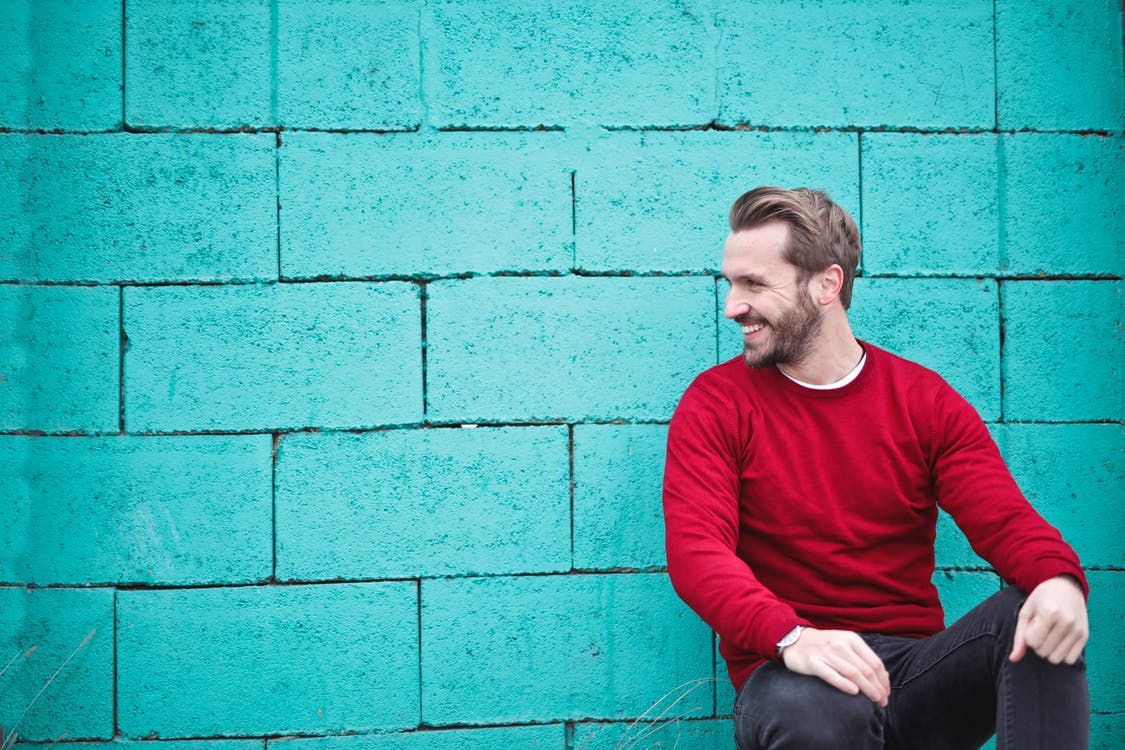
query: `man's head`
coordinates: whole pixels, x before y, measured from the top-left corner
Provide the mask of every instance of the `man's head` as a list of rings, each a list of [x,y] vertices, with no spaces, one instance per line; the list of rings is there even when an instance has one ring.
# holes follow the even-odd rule
[[[834,264],[843,271],[843,284],[838,296],[845,310],[849,308],[853,283],[861,252],[860,234],[857,225],[849,214],[829,198],[824,191],[801,188],[790,190],[775,187],[763,186],[745,193],[736,200],[730,209],[729,221],[732,234],[776,221],[784,222],[789,228],[789,240],[783,255],[784,260],[797,268],[801,282]]]
[[[743,326],[746,363],[753,367],[794,364],[804,361],[818,344],[827,318],[838,322],[827,330],[839,332],[841,319],[846,327],[846,312],[859,255],[859,234],[853,220],[822,192],[764,187],[748,192],[736,201],[730,212],[731,232],[724,249],[723,274],[731,284],[726,300],[725,315]]]

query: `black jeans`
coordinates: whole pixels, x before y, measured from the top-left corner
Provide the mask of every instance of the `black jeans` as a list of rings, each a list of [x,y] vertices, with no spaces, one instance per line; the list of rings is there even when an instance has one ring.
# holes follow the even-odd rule
[[[1029,650],[1019,663],[1008,662],[1018,611],[1027,595],[1008,587],[983,602],[949,628],[930,637],[918,639],[874,634],[861,635],[883,661],[890,676],[891,694],[885,710],[862,695],[851,696],[814,677],[793,673],[774,661],[757,668],[738,692],[733,714],[738,750],[815,750],[819,748],[925,750],[978,748],[996,732],[998,750],[1086,750],[1089,739],[1089,701],[1084,658],[1074,665],[1052,665]]]

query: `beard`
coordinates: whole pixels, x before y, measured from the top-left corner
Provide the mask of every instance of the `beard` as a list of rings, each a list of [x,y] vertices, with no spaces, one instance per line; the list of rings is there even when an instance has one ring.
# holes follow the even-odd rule
[[[812,349],[814,340],[822,325],[822,319],[817,308],[810,295],[806,293],[799,296],[797,304],[771,322],[763,318],[746,316],[737,321],[744,325],[765,324],[770,332],[770,344],[745,344],[743,356],[745,363],[752,368],[761,368],[782,364],[795,364],[805,359]]]

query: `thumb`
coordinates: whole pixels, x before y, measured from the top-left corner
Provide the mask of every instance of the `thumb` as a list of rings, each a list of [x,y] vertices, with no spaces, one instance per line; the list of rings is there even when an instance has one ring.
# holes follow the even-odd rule
[[[1017,618],[1017,622],[1015,632],[1013,639],[1013,647],[1008,659],[1012,662],[1017,662],[1021,660],[1027,651],[1026,632],[1031,615],[1029,613],[1030,608],[1025,605],[1021,608]]]

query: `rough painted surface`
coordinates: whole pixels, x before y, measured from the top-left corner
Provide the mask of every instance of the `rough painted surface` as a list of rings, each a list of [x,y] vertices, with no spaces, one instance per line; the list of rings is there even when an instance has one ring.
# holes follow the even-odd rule
[[[436,282],[428,286],[428,417],[437,421],[466,421],[623,418],[668,420],[686,384],[694,375],[714,362],[714,312],[713,281],[702,278],[661,278],[627,279],[566,277],[562,278],[491,278]],[[628,315],[621,313],[627,299]]]
[[[421,416],[421,368],[418,287],[396,282],[381,284],[202,286],[127,288],[124,297],[124,331],[129,341],[125,357],[126,426],[130,431],[241,430],[312,427],[360,427],[418,421]]]
[[[274,139],[270,134],[213,136],[201,135],[148,135],[116,133],[88,137],[0,135],[0,242],[6,248],[0,256],[0,279],[31,281],[155,282],[160,281],[227,281],[276,279],[277,273]]]
[[[1015,281],[1004,283],[1001,290],[1006,323],[1003,355],[1005,390],[1004,415],[1012,421],[1072,421],[1121,420],[1123,415],[1123,382],[1125,363],[1125,334],[1122,329],[1122,313],[1125,308],[1125,289],[1121,282],[1070,281],[1060,282]]]
[[[747,123],[756,126],[909,126],[933,128],[987,128],[993,125],[992,1],[988,0],[959,0],[941,3],[911,3],[907,0],[876,0],[869,2],[837,2],[830,0],[782,4],[768,0],[721,0],[719,4],[721,120],[724,124]]]
[[[282,0],[276,4],[278,32],[277,43],[277,122],[290,128],[408,130],[417,128],[422,114],[420,71],[419,2],[388,0],[332,0],[317,2],[302,0]]]
[[[1091,697],[1091,709],[1095,712],[1125,713],[1125,687],[1119,678],[1120,665],[1125,662],[1125,645],[1116,634],[1120,632],[1122,618],[1125,618],[1125,584],[1120,571],[1088,571],[1088,576],[1091,584],[1090,617],[1091,640],[1086,651]]]
[[[750,185],[767,184],[823,188],[858,216],[858,149],[855,135],[847,133],[808,133],[622,132],[603,135],[591,141],[577,168],[575,193],[576,267],[591,271],[718,271],[721,262],[724,220],[731,203]]]
[[[1003,224],[1004,256],[1003,270],[1020,275],[1091,274],[1121,276],[1125,271],[1125,149],[1121,138],[1062,134],[1019,133],[1000,137],[1004,167],[1005,220]]]
[[[118,594],[117,635],[118,722],[123,735],[132,738],[206,737],[399,729],[415,725],[418,719],[417,584],[410,582],[382,582],[365,584],[132,591]]]
[[[724,719],[688,719],[680,721],[667,721],[657,713],[650,720],[633,723],[618,722],[612,723],[585,723],[576,725],[574,736],[573,747],[582,750],[616,750],[622,747],[674,748],[678,750],[706,750],[732,746],[734,729],[732,722]],[[689,715],[694,711],[705,713],[709,709],[692,701],[699,696],[688,693],[684,703],[673,708],[669,716]],[[677,693],[669,697],[673,700],[681,696]]]
[[[275,56],[271,48],[271,0],[250,0],[233,4],[215,0],[129,0],[126,19],[124,108],[128,125],[158,127],[206,127],[226,129],[272,125],[271,70]]]
[[[557,154],[559,137],[518,134],[448,134],[441,136],[299,133],[282,136],[280,193],[281,211],[282,275],[286,278],[314,278],[319,276],[444,275],[470,272],[561,271],[570,268],[572,259],[570,166]]]
[[[666,584],[659,497],[663,437],[675,402],[696,372],[739,353],[738,328],[721,317],[720,259],[730,201],[758,183],[825,188],[861,222],[866,246],[852,314],[858,335],[939,371],[981,412],[1030,501],[1078,548],[1091,578],[1093,748],[1122,746],[1125,698],[1115,674],[1122,657],[1122,457],[1125,237],[1121,7],[1112,0],[951,0],[649,0],[617,5],[586,0],[88,0],[8,0],[0,10],[0,432],[0,647],[0,665],[30,642],[37,649],[0,675],[0,729],[10,731],[24,705],[92,628],[98,632],[16,728],[31,749],[59,739],[80,749],[201,750],[266,750],[269,743],[379,747],[586,750],[616,745],[664,693],[698,683],[688,718],[636,744],[728,750],[733,693],[709,631],[682,608]],[[943,514],[937,531],[935,579],[950,618],[996,589],[996,576]]]
[[[120,0],[86,0],[79,4],[62,0],[8,0],[0,4],[0,36],[6,41],[0,56],[0,91],[6,92],[0,99],[0,128],[19,128],[93,130],[115,128],[121,124],[122,18]]]
[[[1065,0],[1046,3],[1027,2],[1023,0],[998,0],[996,4],[996,61],[998,122],[1004,129],[1099,129],[1120,130],[1124,113],[1122,94],[1122,7],[1116,0]]]
[[[546,724],[548,725],[457,729],[430,729],[389,734],[283,740],[269,743],[281,750],[496,750],[504,748],[534,750],[564,750],[568,746],[564,724]]]
[[[0,552],[0,581],[37,584],[144,583],[172,584],[245,582],[267,578],[271,571],[271,443],[269,435],[213,436],[60,438],[0,437],[0,465],[11,468],[0,475],[0,528],[7,528],[11,540]]]
[[[910,133],[872,133],[863,137],[864,272],[868,274],[923,275],[994,275],[999,267],[997,138],[994,134],[966,135],[922,135]]]
[[[112,589],[77,590],[73,589],[30,590],[0,587],[0,653],[6,666],[3,672],[0,694],[0,717],[4,718],[5,736],[12,731],[25,740],[53,741],[61,735],[74,739],[110,739],[114,733],[114,593]],[[61,668],[59,675],[52,680],[52,675]]]
[[[0,294],[0,360],[0,429],[66,432],[116,432],[119,420],[119,290],[112,287],[26,287],[1,285]]]
[[[709,632],[677,598],[664,574],[457,579],[422,582],[422,649],[423,719],[428,725],[501,723],[573,718],[638,716],[665,693],[710,672],[711,650]]]
[[[661,497],[667,427],[663,425],[579,425],[574,428],[574,503],[574,566],[579,569],[652,568],[666,566]]]
[[[1119,567],[1125,558],[1125,539],[1120,532],[1125,526],[1125,509],[1121,506],[1125,493],[1125,431],[1120,424],[1011,424],[1005,426],[1006,440],[1005,456],[1016,480],[1039,512],[1061,532],[1064,538],[1071,540],[1084,565],[1095,567]]]
[[[286,436],[279,445],[276,484],[277,576],[282,579],[391,578],[422,576],[569,571],[571,559],[567,430],[562,427],[509,427],[382,432],[362,434],[305,434]]]
[[[483,3],[472,0],[436,0],[428,4],[426,88],[435,95],[429,112],[436,126],[530,127],[579,124],[644,126],[710,122],[715,114],[714,42],[706,3],[657,0],[637,5],[593,3],[581,0],[555,2],[515,0]]]
[[[933,577],[933,582],[937,588],[944,612],[947,626],[966,614],[988,597],[1000,591],[1000,579],[995,573],[981,571],[947,571],[937,570]]]

